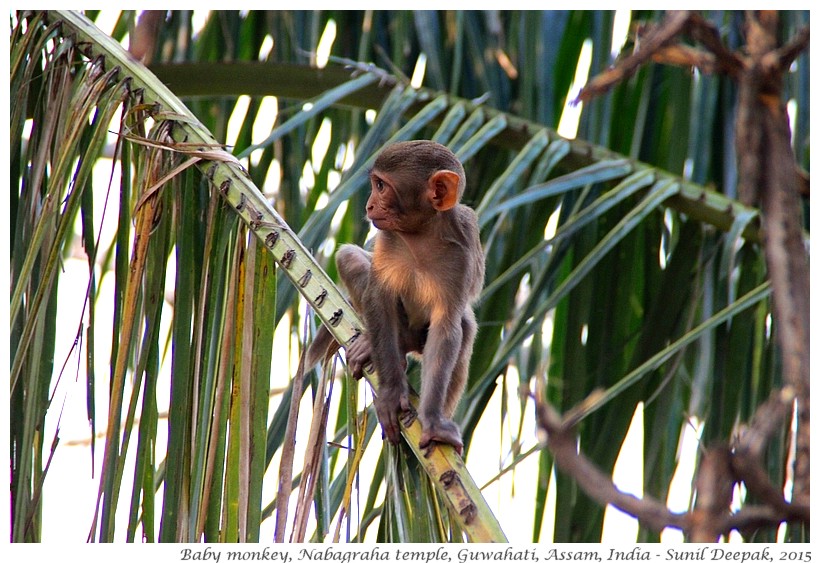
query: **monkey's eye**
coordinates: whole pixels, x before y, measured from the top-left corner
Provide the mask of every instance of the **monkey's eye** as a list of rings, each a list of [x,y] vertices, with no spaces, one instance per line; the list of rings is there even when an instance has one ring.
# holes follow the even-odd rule
[[[375,186],[377,190],[377,191],[381,192],[384,190],[385,186],[384,182],[381,178],[376,178],[375,181]]]

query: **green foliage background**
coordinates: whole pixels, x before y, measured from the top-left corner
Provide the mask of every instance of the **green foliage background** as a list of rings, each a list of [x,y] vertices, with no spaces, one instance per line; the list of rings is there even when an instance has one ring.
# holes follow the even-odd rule
[[[591,75],[611,65],[614,12],[211,11],[198,30],[191,11],[172,11],[161,25],[148,67],[180,97],[217,140],[225,140],[240,96],[251,96],[232,151],[289,226],[335,278],[331,251],[340,242],[364,243],[369,227],[363,220],[367,160],[388,140],[430,137],[450,146],[464,161],[469,183],[464,200],[479,212],[487,261],[486,286],[476,313],[480,326],[467,391],[457,414],[465,436],[467,468],[485,440],[504,441],[504,466],[536,467],[531,541],[592,542],[600,540],[604,510],[581,493],[569,475],[555,474],[548,451],[533,447],[531,396],[536,379],[546,380],[547,398],[560,412],[572,409],[596,390],[604,390],[580,423],[580,450],[607,472],[611,471],[639,402],[644,410],[644,492],[664,500],[677,464],[682,433],[692,416],[703,422],[701,442],[725,441],[780,381],[755,210],[737,204],[733,141],[735,87],[730,81],[680,68],[649,65],[608,95],[583,106],[576,141],[555,134],[585,42],[591,47]],[[126,281],[142,191],[157,181],[156,161],[170,171],[182,161],[157,149],[169,133],[129,89],[128,76],[146,72],[138,62],[118,72],[92,64],[73,48],[67,28],[47,27],[58,16],[14,15],[11,27],[11,442],[14,542],[41,539],[41,495],[59,433],[42,434],[61,377],[86,377],[91,434],[107,427],[118,461],[101,476],[105,489],[90,536],[101,541],[261,541],[260,524],[274,515],[275,499],[262,482],[277,482],[296,365],[270,360],[291,357],[305,337],[305,306],[286,277],[276,274],[270,254],[246,241],[247,233],[202,174],[193,167],[179,172],[159,198],[164,211],[150,230],[144,284],[136,291],[136,309],[127,307]],[[315,447],[314,489],[301,502],[313,510],[305,540],[363,540],[396,541],[461,540],[461,532],[408,450],[384,448],[373,439],[374,473],[358,473],[359,451],[369,445],[377,426],[365,396],[347,377],[332,383],[315,371],[307,375],[303,392],[327,425],[307,447]],[[68,328],[55,326],[62,262],[81,244],[90,269],[85,324]],[[119,199],[116,235],[103,246],[95,232],[102,212],[90,170],[114,142],[121,149],[110,198]],[[809,169],[809,55],[802,56],[788,77],[787,94],[795,102],[794,143],[800,166]],[[277,96],[278,120],[263,143],[251,148],[264,96]],[[742,13],[709,12],[731,49],[741,47]],[[112,319],[95,316],[99,287],[112,274],[116,284]],[[317,70],[314,51],[330,20],[337,30],[328,66]],[[767,453],[772,481],[782,483],[786,433]],[[72,368],[54,356],[55,340],[82,336]],[[127,134],[154,140],[151,147],[107,134],[121,102]],[[808,12],[782,12],[784,38],[808,22]],[[136,12],[123,11],[110,35],[121,41],[136,23]],[[94,352],[100,333],[115,335],[108,366]],[[328,150],[317,160],[312,151],[323,122],[330,124]],[[422,89],[406,86],[422,52],[427,60]],[[475,434],[482,418],[505,429],[490,437]],[[659,19],[656,13],[632,12],[632,26]],[[351,62],[372,63],[385,71],[364,74],[365,64],[344,68]],[[556,493],[554,514],[546,514],[548,487]],[[637,540],[657,541],[660,536],[641,527]],[[127,368],[128,378],[116,370],[119,345]],[[552,537],[541,534],[544,519],[555,521]],[[166,421],[156,398],[170,395]],[[300,485],[303,467],[297,455],[293,481]],[[774,530],[746,540],[774,541]],[[356,510],[342,510],[351,490]],[[799,540],[801,531],[789,528],[786,538]],[[260,60],[267,36],[274,45]]]

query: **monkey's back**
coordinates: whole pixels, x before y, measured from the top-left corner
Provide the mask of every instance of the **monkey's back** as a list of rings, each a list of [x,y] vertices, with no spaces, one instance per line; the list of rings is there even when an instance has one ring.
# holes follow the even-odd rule
[[[467,268],[463,275],[469,283],[465,288],[470,302],[476,301],[484,285],[485,267],[484,253],[481,244],[477,215],[473,209],[463,204],[459,204],[452,210],[454,214],[454,221],[460,227],[455,231],[461,235],[459,242],[466,250]]]

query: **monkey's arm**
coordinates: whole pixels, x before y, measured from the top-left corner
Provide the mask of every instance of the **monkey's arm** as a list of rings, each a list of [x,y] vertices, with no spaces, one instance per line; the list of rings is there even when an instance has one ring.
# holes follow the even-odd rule
[[[406,357],[400,346],[400,317],[398,299],[380,284],[370,283],[367,293],[363,313],[369,334],[356,339],[347,350],[348,360],[355,359],[364,351],[369,353],[378,374],[378,387],[375,405],[378,417],[385,435],[392,443],[398,443],[401,435],[399,414],[412,408],[409,399],[409,387],[404,373],[406,366]]]

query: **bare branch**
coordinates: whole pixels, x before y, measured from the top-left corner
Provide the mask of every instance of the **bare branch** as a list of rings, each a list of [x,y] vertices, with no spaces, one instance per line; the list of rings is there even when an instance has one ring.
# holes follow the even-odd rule
[[[729,515],[735,481],[731,467],[731,452],[728,446],[720,445],[708,449],[703,456],[696,479],[697,501],[693,511],[692,526],[690,532],[692,542],[715,542],[721,534],[721,524],[725,516]]]
[[[709,51],[714,55],[718,71],[725,73],[732,77],[736,78],[744,69],[744,64],[740,57],[727,48],[721,40],[719,31],[715,26],[696,13],[691,13],[688,22],[688,28],[689,34],[694,40],[699,42]]]
[[[736,135],[739,176],[738,191],[746,204],[759,202],[761,209],[761,223],[767,268],[773,291],[773,315],[778,327],[777,334],[783,360],[783,380],[795,390],[797,410],[797,450],[794,467],[793,499],[800,504],[808,504],[810,493],[810,420],[809,260],[803,237],[802,219],[803,209],[798,191],[800,182],[791,143],[791,135],[786,109],[782,99],[784,76],[780,60],[791,60],[808,41],[808,30],[804,30],[782,51],[777,49],[778,12],[751,13],[747,19],[747,39],[750,62],[739,83]]]
[[[744,535],[749,535],[758,530],[775,527],[784,522],[801,522],[808,523],[810,519],[809,506],[802,506],[790,505],[789,510],[785,512],[779,511],[769,506],[753,506],[745,507],[736,513],[724,516],[720,525],[721,534],[727,534],[732,530],[737,530]]]
[[[650,60],[664,63],[696,67],[704,73],[720,72],[736,78],[745,70],[743,60],[724,45],[715,26],[696,13],[684,11],[673,11],[668,14],[662,23],[651,28],[640,40],[640,45],[633,54],[625,58],[616,65],[590,80],[578,96],[578,101],[585,101],[604,93],[616,84],[632,76],[639,68]],[[674,42],[682,35],[687,35],[704,46],[706,51]]]
[[[641,39],[639,48],[631,55],[623,59],[619,64],[607,70],[590,80],[578,96],[578,101],[586,101],[607,91],[616,84],[630,77],[658,51],[676,39],[684,28],[689,18],[689,13],[684,11],[669,12],[661,24],[650,29]]]
[[[779,62],[780,69],[783,73],[788,69],[792,62],[809,46],[810,28],[807,26],[799,31],[797,35],[788,43],[775,51]]]
[[[635,517],[646,527],[657,532],[669,527],[683,530],[694,542],[713,542],[735,529],[747,534],[762,528],[776,526],[783,522],[810,522],[809,506],[805,504],[788,503],[775,485],[770,482],[759,461],[764,447],[780,426],[792,402],[794,395],[790,388],[773,392],[770,398],[758,408],[748,428],[738,437],[734,450],[725,444],[711,447],[703,456],[696,481],[697,505],[691,513],[676,513],[671,511],[660,501],[649,496],[641,498],[619,490],[608,475],[603,472],[578,450],[571,410],[565,418],[543,399],[542,386],[538,385],[535,393],[537,423],[543,434],[542,440],[553,456],[556,466],[574,480],[585,494],[602,506],[609,504]],[[748,490],[766,505],[746,506],[734,514],[730,511],[734,485],[742,480]]]
[[[681,44],[677,44],[661,48],[657,52],[652,55],[651,60],[657,63],[671,65],[697,68],[704,73],[714,73],[717,67],[714,55],[703,50],[686,45]]]
[[[566,425],[559,414],[539,394],[536,398],[536,409],[539,427],[546,432],[546,445],[552,454],[556,465],[564,472],[571,476],[586,494],[601,505],[611,504],[617,508],[638,518],[643,525],[657,532],[667,527],[686,529],[687,514],[672,513],[662,502],[650,497],[638,498],[617,488],[612,481],[611,477],[605,474],[577,450],[575,434],[571,426]]]
[[[748,426],[742,428],[735,445],[736,452],[742,452],[759,462],[767,444],[782,425],[784,419],[791,409],[795,396],[793,389],[789,387],[773,391],[768,399],[757,408]]]

